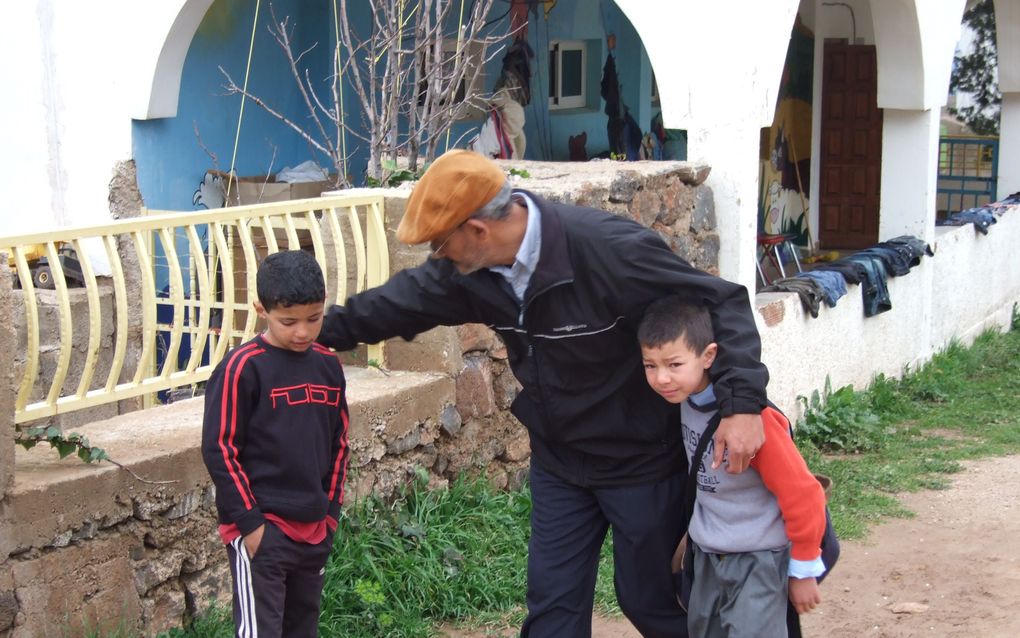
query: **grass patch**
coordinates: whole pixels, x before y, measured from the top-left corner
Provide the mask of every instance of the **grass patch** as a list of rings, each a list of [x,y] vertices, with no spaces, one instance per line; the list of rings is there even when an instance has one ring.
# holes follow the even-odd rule
[[[797,430],[797,443],[814,471],[832,476],[834,483],[830,501],[834,524],[841,538],[860,538],[870,525],[884,517],[910,515],[892,496],[895,492],[945,488],[949,482],[948,475],[961,470],[961,460],[1020,452],[1020,343],[1020,330],[1014,329],[1006,333],[990,331],[980,335],[968,349],[954,342],[922,367],[907,371],[900,380],[879,376],[866,390],[855,392],[850,386],[800,400],[808,408]]]
[[[455,621],[484,614],[502,616],[516,612],[525,589],[527,543],[529,535],[530,497],[527,491],[502,492],[492,489],[484,479],[455,481],[447,490],[427,492],[423,472],[398,500],[390,504],[366,497],[349,509],[341,524],[327,572],[320,627],[323,635],[378,637],[428,636],[437,622]]]
[[[518,626],[523,617],[530,507],[528,488],[512,492],[495,492],[484,478],[456,480],[447,490],[427,491],[421,474],[395,503],[366,498],[346,509],[327,570],[320,634],[372,638],[436,636],[442,624],[501,628]],[[969,349],[953,344],[922,367],[909,371],[899,380],[880,376],[863,392],[841,387],[803,400],[809,410],[797,431],[797,442],[813,470],[833,477],[830,507],[838,534],[845,539],[862,537],[870,526],[884,518],[912,516],[896,499],[896,492],[943,488],[966,459],[1020,452],[1020,320],[1009,333],[984,333]],[[215,609],[188,627],[164,634],[167,638],[215,638],[232,635],[228,612]],[[596,590],[596,609],[603,614],[618,614],[613,583],[610,538],[603,548]]]

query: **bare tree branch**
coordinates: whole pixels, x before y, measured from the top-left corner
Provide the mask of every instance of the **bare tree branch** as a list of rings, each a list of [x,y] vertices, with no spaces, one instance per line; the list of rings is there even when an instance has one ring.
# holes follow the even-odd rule
[[[222,67],[228,94],[241,94],[294,131],[312,148],[329,156],[343,184],[346,180],[342,137],[348,133],[368,147],[368,176],[385,183],[400,156],[406,155],[409,169],[416,172],[419,161],[432,162],[457,120],[488,109],[490,97],[481,85],[485,65],[497,55],[508,33],[498,33],[485,24],[495,0],[475,0],[464,20],[452,11],[456,0],[363,0],[353,3],[350,11],[369,12],[370,19],[360,32],[352,23],[347,0],[340,0],[334,17],[338,40],[332,50],[331,71],[322,84],[314,81],[308,68],[302,68],[303,61],[315,51],[317,42],[296,54],[290,17],[279,20],[270,3],[273,24],[268,28],[285,57],[311,121],[304,126],[292,120],[264,100],[239,87]],[[344,89],[354,96],[354,104],[345,110],[341,105]],[[346,111],[360,113],[362,128],[350,122]],[[460,135],[455,144],[461,144],[467,133]],[[328,98],[318,91],[328,91]]]
[[[223,67],[219,66],[219,70],[226,76],[228,84],[224,85],[228,95],[239,94],[251,100],[258,106],[266,111],[278,119],[297,133],[319,151],[324,153],[328,153],[327,149],[314,139],[297,124],[275,109],[270,106],[260,98],[238,86]]]

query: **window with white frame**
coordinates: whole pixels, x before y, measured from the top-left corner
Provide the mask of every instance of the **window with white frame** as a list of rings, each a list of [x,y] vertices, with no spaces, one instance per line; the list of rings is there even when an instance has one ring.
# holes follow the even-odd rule
[[[554,40],[550,42],[549,59],[549,108],[553,110],[585,107],[587,102],[587,48],[584,41],[576,40]]]

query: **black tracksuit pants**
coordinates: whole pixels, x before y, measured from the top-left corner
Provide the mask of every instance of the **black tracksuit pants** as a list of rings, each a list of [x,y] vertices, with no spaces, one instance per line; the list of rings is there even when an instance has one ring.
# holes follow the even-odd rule
[[[521,638],[590,638],[594,593],[599,555],[608,528],[612,525],[616,595],[622,611],[645,638],[679,638],[687,636],[686,617],[677,601],[670,567],[673,554],[682,535],[683,492],[687,476],[681,473],[657,483],[601,488],[584,488],[569,483],[545,471],[533,462],[531,467],[532,527],[528,559],[528,615],[522,627]]]
[[[288,537],[274,524],[267,522],[259,548],[254,557],[250,559],[240,536],[226,546],[233,580],[233,611],[236,638],[247,638],[257,636],[261,638],[315,638],[318,634],[318,625],[324,569],[331,548],[333,533],[328,533],[325,539],[317,545],[295,542]]]

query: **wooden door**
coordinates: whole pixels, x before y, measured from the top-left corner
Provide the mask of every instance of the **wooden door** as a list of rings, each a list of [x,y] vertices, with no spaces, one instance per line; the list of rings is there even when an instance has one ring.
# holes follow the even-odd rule
[[[853,45],[838,41],[824,43],[823,100],[820,154],[819,241],[822,248],[865,248],[877,243],[879,218],[882,132],[882,112],[877,106],[877,69],[875,46]]]

